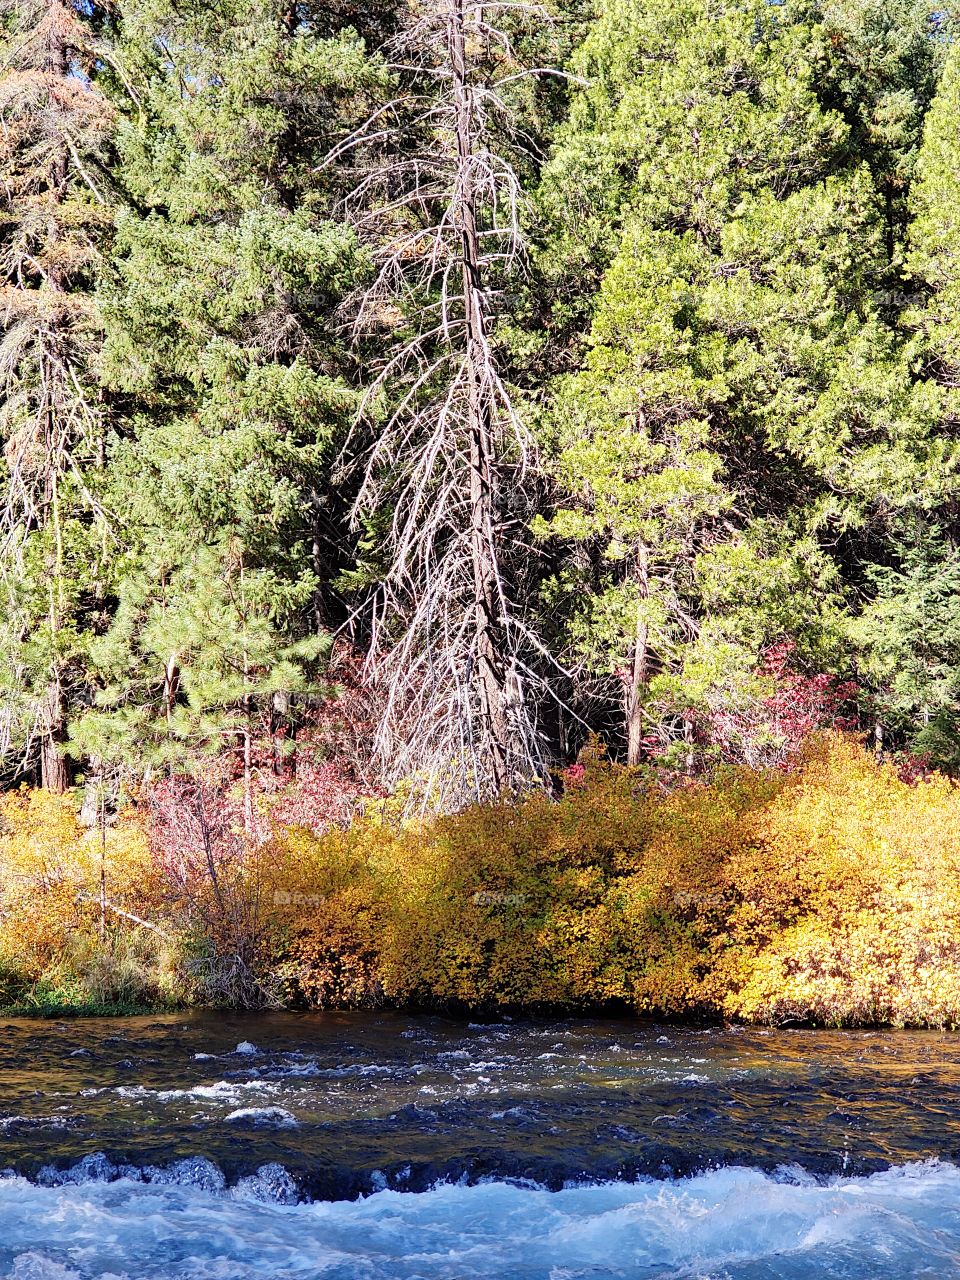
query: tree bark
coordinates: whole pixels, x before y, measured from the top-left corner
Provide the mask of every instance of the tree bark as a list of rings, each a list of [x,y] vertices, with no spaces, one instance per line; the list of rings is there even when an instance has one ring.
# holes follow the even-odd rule
[[[100,841],[100,916],[99,929],[100,937],[104,938],[106,934],[106,911],[107,907],[106,886],[106,795],[104,775],[101,768],[99,780],[99,819]]]
[[[243,749],[243,806],[245,835],[249,841],[252,837],[254,826],[253,795],[253,701],[250,691],[251,673],[245,639],[243,654],[243,670],[244,692],[242,703],[243,727],[242,731]],[[243,612],[242,621],[245,637],[247,625],[247,613],[245,589],[245,564],[241,555],[240,566],[240,589]]]
[[[637,554],[635,565],[637,596],[636,624],[631,668],[627,688],[625,712],[627,743],[628,748],[627,757],[628,765],[637,765],[641,762],[643,737],[643,695],[648,675],[648,628],[645,618],[645,606],[649,596],[649,575],[646,548],[641,548]]]
[[[289,772],[288,763],[283,750],[286,739],[285,735],[290,729],[290,695],[283,691],[275,691],[272,698],[270,725],[272,744],[272,765],[274,776],[281,777]]]
[[[56,674],[47,689],[44,731],[41,743],[41,786],[55,793],[62,794],[69,788],[71,782],[68,761],[60,749],[67,741],[67,719],[62,690]]]
[[[45,415],[45,456],[44,492],[45,506],[54,529],[55,559],[49,589],[49,621],[51,638],[55,638],[60,630],[63,607],[63,551],[58,474],[61,463],[55,404],[55,393],[49,389]],[[68,762],[61,749],[67,740],[67,711],[59,664],[54,657],[47,684],[40,749],[41,759],[41,786],[61,795],[69,788],[71,780]],[[55,15],[49,29],[46,70],[59,79],[66,80],[70,71],[66,45]],[[65,197],[69,171],[68,154],[64,145],[51,170],[51,190],[58,205]],[[42,353],[43,379],[50,389],[58,386],[62,373],[56,350],[49,348],[45,340]],[[53,262],[47,273],[48,287],[55,293],[64,293],[66,288],[61,267],[52,253]],[[50,248],[55,250],[59,237],[59,226],[53,222],[48,236]]]
[[[248,839],[252,838],[254,826],[252,747],[252,706],[250,696],[246,695],[243,701],[244,720],[243,737],[243,806],[245,835]]]
[[[180,682],[179,653],[173,653],[169,658],[164,668],[163,698],[165,719],[169,730],[172,726],[172,718],[179,692]]]

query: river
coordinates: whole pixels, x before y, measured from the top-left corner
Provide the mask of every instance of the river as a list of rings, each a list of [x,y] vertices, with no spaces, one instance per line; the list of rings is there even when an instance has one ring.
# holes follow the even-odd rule
[[[271,1014],[252,1016],[190,1014],[63,1023],[11,1020],[0,1024],[0,1275],[18,1280],[228,1280],[316,1277],[333,1280],[606,1280],[616,1277],[709,1280],[960,1278],[960,1036],[933,1033],[679,1028],[638,1021],[556,1020],[475,1023],[400,1014]]]

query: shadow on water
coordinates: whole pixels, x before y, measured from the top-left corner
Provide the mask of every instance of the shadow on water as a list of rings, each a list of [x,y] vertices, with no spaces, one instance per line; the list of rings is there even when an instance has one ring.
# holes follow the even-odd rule
[[[269,1162],[283,1164],[309,1199],[342,1199],[385,1186],[421,1191],[440,1179],[474,1181],[487,1177],[530,1179],[553,1189],[570,1180],[680,1176],[727,1164],[769,1170],[793,1164],[815,1174],[865,1173],[932,1156],[960,1160],[960,1037],[935,1033],[718,1030],[682,1029],[637,1021],[559,1020],[480,1024],[389,1014],[193,1014],[64,1023],[13,1020],[0,1025],[0,1166],[46,1181],[97,1151],[106,1159],[86,1162],[85,1175],[113,1177],[124,1164],[140,1170],[198,1156],[215,1163],[231,1183]]]

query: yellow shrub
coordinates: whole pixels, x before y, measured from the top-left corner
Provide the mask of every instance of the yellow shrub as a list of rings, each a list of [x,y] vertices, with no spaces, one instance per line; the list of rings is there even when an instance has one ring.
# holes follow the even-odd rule
[[[739,953],[724,1008],[746,1018],[795,1018],[837,1023],[887,1022],[899,1025],[955,1025],[960,1019],[960,788],[939,775],[913,785],[901,780],[891,766],[878,766],[861,746],[833,737],[811,747],[804,766],[763,813],[758,844],[730,862],[730,875],[741,887],[739,900],[730,915],[730,936]]]
[[[454,817],[404,826],[377,818],[319,838],[307,832],[279,833],[273,849],[277,876],[293,891],[284,920],[296,961],[299,993],[311,1003],[359,1003],[378,1000],[459,1006],[592,1007],[612,1004],[643,1012],[722,1015],[762,1021],[873,1022],[949,1025],[960,1019],[960,790],[945,778],[909,785],[850,740],[829,735],[810,743],[800,768],[792,774],[732,769],[664,795],[642,773],[594,760],[559,803],[536,795],[518,803],[475,807]]]
[[[175,988],[173,949],[161,934],[142,928],[126,913],[153,914],[160,900],[145,833],[135,814],[128,812],[102,830],[85,828],[78,820],[77,796],[24,788],[0,798],[0,963],[4,976],[4,1002],[16,1003],[25,992],[46,991],[53,1007],[97,1007],[124,1000],[136,989],[140,999],[167,999]]]
[[[942,776],[909,784],[851,740],[829,735],[812,740],[792,773],[731,769],[666,792],[644,772],[610,765],[595,753],[559,802],[537,794],[516,802],[472,807],[454,817],[405,823],[389,806],[320,837],[306,828],[283,828],[231,865],[230,897],[256,947],[250,951],[251,976],[260,988],[320,1008],[391,1003],[454,1008],[614,1007],[641,1012],[843,1024],[960,1025],[960,787]],[[176,933],[186,936],[196,970],[217,950],[217,916],[194,899],[188,915],[153,860],[142,821],[130,810],[103,832],[80,827],[73,798],[23,790],[0,800],[0,981],[12,970],[28,982],[53,984],[73,998],[138,989],[211,991],[198,977],[177,977]],[[138,932],[136,917],[161,924],[161,934]],[[100,873],[106,886],[106,919],[100,917]]]
[[[314,1003],[338,1002],[336,990],[345,989],[348,1003],[376,1000],[479,1007],[503,1005],[583,1007],[608,1003],[674,1012],[718,1008],[708,956],[712,932],[723,919],[722,869],[744,821],[780,785],[776,779],[731,772],[713,787],[697,786],[664,798],[644,774],[595,760],[559,803],[537,794],[517,803],[474,807],[454,817],[402,825],[360,820],[351,831],[317,836],[303,830],[278,833],[273,847],[274,885],[303,997]],[[308,973],[312,957],[319,973]]]
[[[86,929],[91,915],[89,896],[94,891],[97,878],[89,845],[78,822],[72,797],[58,796],[43,791],[22,789],[3,798],[0,807],[3,834],[0,838],[0,901],[2,905],[0,947],[9,961],[31,976],[37,976],[58,957],[70,932]]]

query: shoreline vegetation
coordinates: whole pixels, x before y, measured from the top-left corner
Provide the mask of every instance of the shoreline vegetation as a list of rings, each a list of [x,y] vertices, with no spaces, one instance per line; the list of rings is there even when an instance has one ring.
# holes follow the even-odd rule
[[[567,773],[559,799],[538,793],[449,815],[408,818],[397,803],[374,798],[352,825],[317,832],[304,825],[274,825],[260,843],[223,850],[208,841],[205,856],[170,850],[149,827],[147,809],[132,802],[110,825],[83,827],[76,797],[23,788],[1,800],[0,1003],[23,1013],[109,1012],[188,1004],[305,1008],[410,1007],[452,1012],[610,1012],[781,1025],[952,1027],[960,1025],[960,785],[940,774],[909,775],[892,763],[881,763],[849,734],[811,735],[786,768],[719,767],[710,779],[675,778],[668,788],[661,773],[611,763],[594,744]]]

